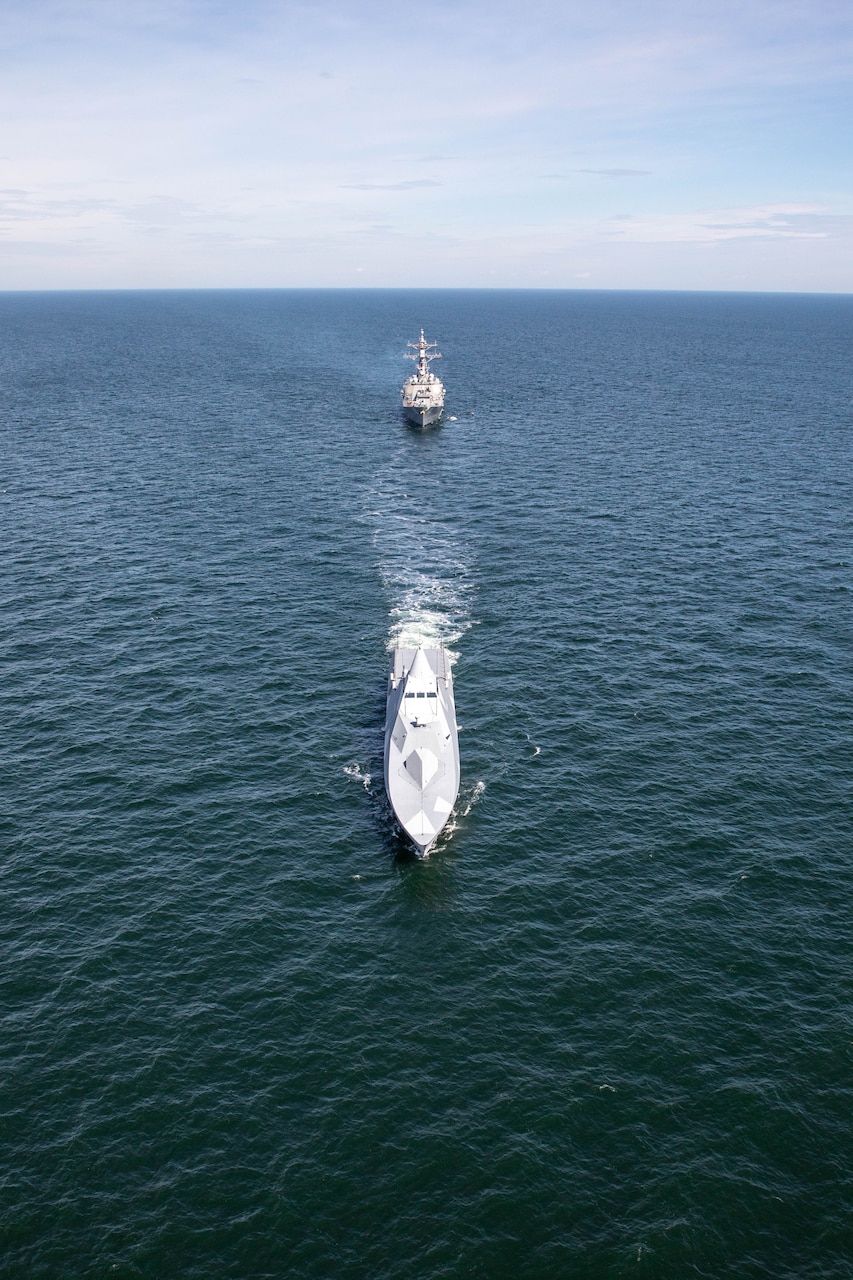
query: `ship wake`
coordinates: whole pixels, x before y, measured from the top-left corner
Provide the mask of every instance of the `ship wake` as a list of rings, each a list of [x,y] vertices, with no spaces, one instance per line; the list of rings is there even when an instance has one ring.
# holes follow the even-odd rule
[[[410,493],[400,481],[401,466],[390,464],[371,487],[368,504],[378,568],[389,604],[388,623],[388,647],[446,647],[453,661],[456,656],[452,648],[473,624],[471,612],[471,568],[463,546],[445,522],[425,512],[425,495]]]

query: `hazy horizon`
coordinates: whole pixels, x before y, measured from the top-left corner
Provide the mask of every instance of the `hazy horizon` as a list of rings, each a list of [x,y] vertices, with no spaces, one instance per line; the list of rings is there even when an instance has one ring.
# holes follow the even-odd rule
[[[725,289],[599,287],[543,284],[510,286],[494,285],[468,286],[350,285],[218,285],[134,286],[62,287],[50,286],[15,289],[0,289],[0,296],[58,294],[263,293],[313,293],[478,293],[536,293],[540,292],[590,294],[666,294],[768,297],[806,297],[843,299],[853,297],[853,290]]]

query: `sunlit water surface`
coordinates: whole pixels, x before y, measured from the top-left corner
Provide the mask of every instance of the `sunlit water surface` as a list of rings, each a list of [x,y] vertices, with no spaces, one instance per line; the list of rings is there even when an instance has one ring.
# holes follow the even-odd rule
[[[853,300],[846,298],[564,293],[271,292],[0,297],[2,797],[0,1270],[10,1277],[580,1280],[622,1277],[836,1280],[853,1269],[851,901],[853,897],[851,495]],[[427,863],[402,861],[382,786],[382,723],[388,644],[440,639],[454,652],[463,782],[451,827]],[[423,327],[440,345],[449,419],[425,435],[404,425],[397,410],[405,344]]]

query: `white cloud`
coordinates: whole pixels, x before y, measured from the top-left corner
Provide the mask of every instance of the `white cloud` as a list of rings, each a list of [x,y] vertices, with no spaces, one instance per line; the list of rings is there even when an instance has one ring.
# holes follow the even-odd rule
[[[343,189],[366,191],[386,190],[391,191],[406,191],[423,188],[438,187],[443,184],[431,179],[413,179],[390,183],[362,183],[340,184]]]
[[[636,177],[641,176],[650,176],[652,171],[644,169],[620,168],[579,168],[575,172],[612,178]]]
[[[610,233],[614,238],[635,243],[714,243],[719,241],[752,238],[771,239],[826,238],[831,232],[820,226],[820,219],[826,212],[819,206],[796,204],[780,204],[737,209],[708,210],[679,214],[663,214],[643,217],[625,216],[612,219]]]

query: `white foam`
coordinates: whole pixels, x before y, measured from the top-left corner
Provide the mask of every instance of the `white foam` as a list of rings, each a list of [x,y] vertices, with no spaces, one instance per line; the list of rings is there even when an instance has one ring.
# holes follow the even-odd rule
[[[377,553],[377,565],[389,602],[388,647],[444,646],[450,650],[471,626],[471,570],[463,543],[445,523],[430,516],[432,502],[439,506],[425,482],[424,492],[410,497],[409,451],[401,451],[376,479],[365,499],[366,517],[373,526],[373,540]]]
[[[486,789],[486,785],[484,781],[478,780],[474,785],[468,797],[468,802],[462,813],[463,817],[468,816],[476,803],[478,802]]]
[[[346,775],[362,783],[365,790],[369,790],[371,781],[371,774],[362,771],[357,763],[353,763],[348,765],[344,766],[343,771]]]

